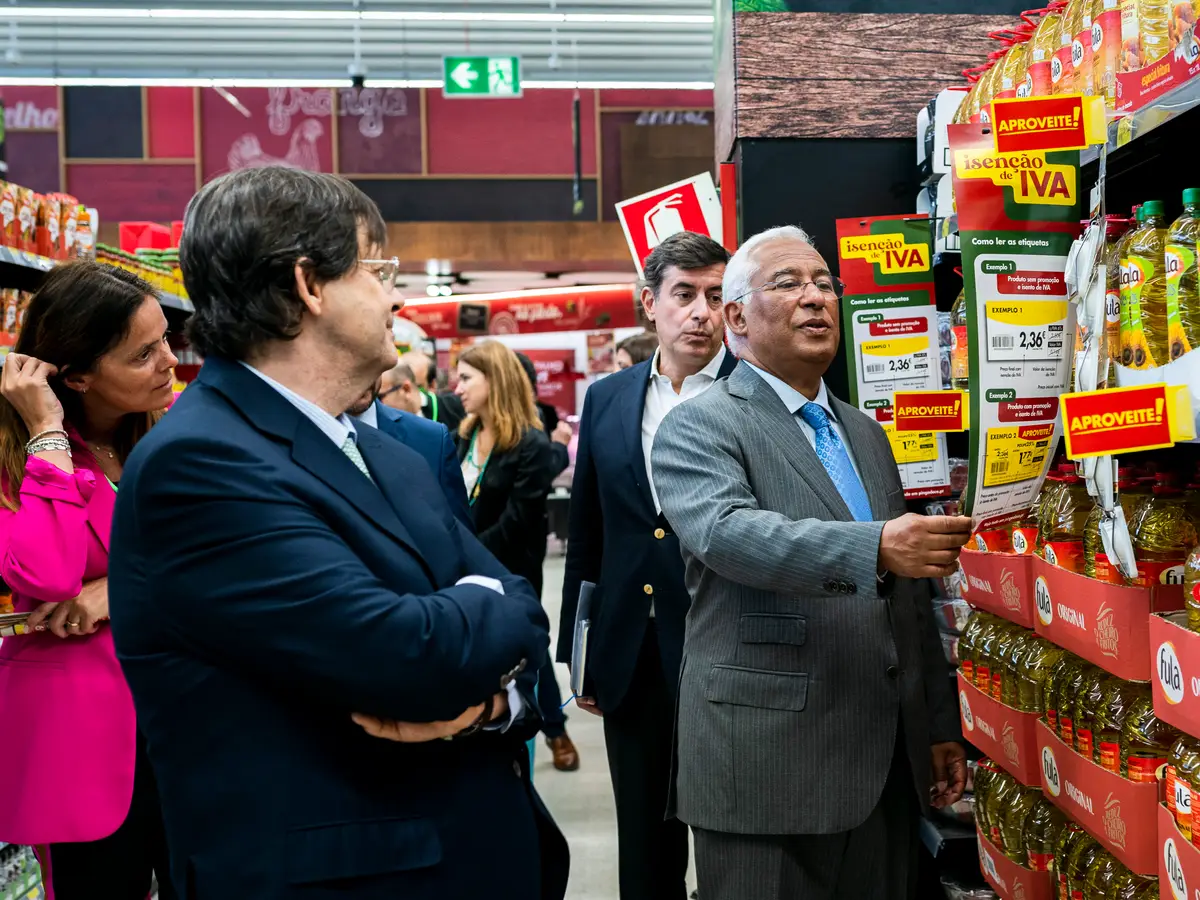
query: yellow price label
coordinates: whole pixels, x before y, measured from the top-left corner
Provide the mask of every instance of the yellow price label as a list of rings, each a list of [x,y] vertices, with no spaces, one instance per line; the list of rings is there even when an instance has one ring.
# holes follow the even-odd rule
[[[935,432],[896,432],[894,425],[885,425],[884,429],[890,443],[894,457],[898,465],[936,461],[938,455],[938,447]]]
[[[983,464],[985,468],[983,482],[984,487],[992,487],[1025,481],[1041,475],[1054,433],[1054,424],[1019,426],[989,429],[986,435]]]
[[[1126,116],[1118,121],[1116,142],[1117,147],[1121,147],[1129,143],[1133,138],[1133,128],[1132,117]]]

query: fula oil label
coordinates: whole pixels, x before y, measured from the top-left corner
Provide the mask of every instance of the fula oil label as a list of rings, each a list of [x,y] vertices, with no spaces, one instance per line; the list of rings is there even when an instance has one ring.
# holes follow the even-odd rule
[[[1179,660],[1173,644],[1169,641],[1161,644],[1157,652],[1157,672],[1164,696],[1168,703],[1175,705],[1183,701],[1185,690],[1185,680]]]

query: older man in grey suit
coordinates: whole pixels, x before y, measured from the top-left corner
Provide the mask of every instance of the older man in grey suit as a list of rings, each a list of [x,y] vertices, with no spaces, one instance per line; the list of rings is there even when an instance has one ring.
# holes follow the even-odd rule
[[[887,900],[911,897],[915,878],[916,826],[925,804],[945,805],[961,797],[967,772],[955,704],[931,610],[928,578],[950,574],[970,530],[970,518],[908,515],[898,471],[884,432],[872,419],[828,394],[822,378],[838,347],[840,283],[800,229],[787,227],[761,233],[739,248],[724,276],[725,323],[740,364],[726,381],[667,415],[654,443],[651,463],[662,506],[681,542],[692,605],[687,621],[677,723],[676,812],[695,832],[699,887],[702,900]]]

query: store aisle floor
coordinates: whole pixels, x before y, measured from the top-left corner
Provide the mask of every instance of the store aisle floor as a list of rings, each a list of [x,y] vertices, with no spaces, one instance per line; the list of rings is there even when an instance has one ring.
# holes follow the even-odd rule
[[[548,747],[539,739],[535,756],[534,783],[569,842],[571,853],[571,873],[566,900],[618,900],[616,824],[614,804],[600,719],[578,710],[573,703],[568,707],[568,732],[580,752],[581,766],[576,772],[562,773],[553,768]],[[545,564],[544,603],[551,621],[552,645],[557,636],[559,607],[561,602],[564,561],[552,551]],[[559,664],[556,668],[564,700],[570,695],[567,667]],[[689,892],[695,888],[694,868],[689,874]]]

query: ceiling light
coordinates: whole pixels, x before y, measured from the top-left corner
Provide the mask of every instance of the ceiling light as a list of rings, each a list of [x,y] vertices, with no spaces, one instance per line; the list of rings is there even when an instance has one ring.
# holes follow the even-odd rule
[[[280,87],[303,88],[346,88],[346,78],[276,78],[116,77],[90,76],[86,77],[4,76],[3,84],[11,86],[118,87],[189,87],[239,89]],[[570,80],[523,80],[522,87],[532,89],[629,90],[691,90],[710,91],[715,87],[713,82]],[[372,78],[369,86],[379,88],[412,88],[441,89],[444,83],[438,79],[396,79]]]
[[[109,8],[13,6],[4,8],[4,14],[11,19],[69,19],[73,21],[115,19],[145,19],[297,22],[348,21],[360,18],[367,21],[450,22],[473,22],[569,24],[711,25],[714,16],[704,14],[605,13],[563,13],[432,11],[370,11],[286,9],[282,10],[222,8]]]
[[[433,298],[440,296],[439,286],[435,284],[429,284],[426,288],[426,295]]]

